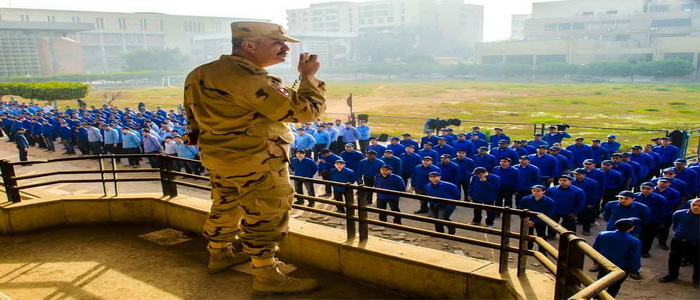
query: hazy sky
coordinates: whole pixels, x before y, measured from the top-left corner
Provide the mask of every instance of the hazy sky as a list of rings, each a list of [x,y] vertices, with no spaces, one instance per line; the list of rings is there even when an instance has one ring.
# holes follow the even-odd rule
[[[286,24],[286,13],[285,9],[302,8],[308,7],[310,3],[331,2],[319,0],[233,0],[226,1],[206,0],[183,1],[173,0],[0,0],[0,7],[27,8],[102,11],[127,12],[157,12],[171,14],[230,17],[258,18],[271,20],[277,23]],[[485,9],[484,40],[491,41],[505,39],[510,36],[510,15],[531,13],[531,2],[546,2],[555,0],[464,0],[467,3],[483,5]],[[343,0],[350,2],[367,2],[367,0]]]

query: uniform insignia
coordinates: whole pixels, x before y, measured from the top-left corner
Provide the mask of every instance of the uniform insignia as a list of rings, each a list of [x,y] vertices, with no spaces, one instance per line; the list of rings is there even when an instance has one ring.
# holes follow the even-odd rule
[[[289,96],[289,93],[286,88],[280,88],[278,89],[277,90],[277,91],[286,96]]]

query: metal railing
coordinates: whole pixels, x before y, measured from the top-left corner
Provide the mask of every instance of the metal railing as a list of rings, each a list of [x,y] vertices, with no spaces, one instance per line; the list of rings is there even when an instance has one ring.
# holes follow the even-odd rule
[[[625,272],[616,266],[596,251],[582,239],[541,213],[524,210],[440,198],[403,192],[393,191],[358,185],[333,182],[308,178],[292,176],[292,179],[317,184],[343,187],[357,193],[357,197],[349,197],[349,202],[341,202],[325,198],[296,194],[296,198],[334,205],[342,205],[345,209],[344,213],[293,204],[293,208],[319,214],[345,219],[347,239],[367,240],[369,236],[369,225],[375,225],[483,247],[499,251],[498,263],[500,272],[507,272],[509,265],[509,253],[517,253],[516,267],[518,276],[526,275],[527,257],[534,257],[550,272],[556,277],[555,288],[555,299],[589,299],[595,297],[602,299],[613,299],[604,289],[625,276]],[[209,180],[206,176],[194,175],[174,170],[172,166],[175,161],[194,162],[198,161],[158,154],[113,155],[109,154],[22,162],[10,162],[6,160],[0,160],[0,169],[7,198],[11,202],[21,202],[20,191],[50,185],[69,183],[101,183],[104,196],[108,195],[108,183],[114,183],[114,194],[119,195],[118,182],[160,181],[163,196],[174,197],[178,195],[178,185],[197,189],[210,191],[212,186],[176,179],[176,175],[198,180]],[[422,200],[499,213],[501,214],[501,229],[491,228],[371,207],[363,200],[366,193],[379,193],[399,196],[405,199]],[[500,242],[492,242],[463,236],[441,233],[417,227],[386,222],[370,218],[367,213],[379,213],[421,222],[453,227],[458,229],[498,236]],[[98,169],[84,170],[65,170],[17,176],[14,166],[32,164],[48,164],[52,163],[96,160]],[[548,227],[560,236],[557,249],[541,237],[528,235],[528,222],[531,217],[537,217]],[[157,158],[159,168],[118,169],[117,159],[136,158]],[[583,272],[583,264],[586,257],[610,273],[596,281]],[[95,174],[101,178],[64,179],[48,180],[35,183],[20,185],[19,181],[65,175],[86,175]],[[118,175],[127,173],[158,173],[158,176],[144,176],[121,178]],[[513,217],[519,218],[517,231],[511,231],[511,221]],[[539,246],[539,251],[528,250],[530,240]],[[516,241],[512,246],[511,240]]]

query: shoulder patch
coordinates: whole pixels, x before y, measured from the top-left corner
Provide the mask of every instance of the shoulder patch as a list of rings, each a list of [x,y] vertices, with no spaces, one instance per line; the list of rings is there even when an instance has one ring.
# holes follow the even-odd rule
[[[289,97],[289,93],[286,88],[279,88],[275,90],[279,91],[278,92],[288,97]]]

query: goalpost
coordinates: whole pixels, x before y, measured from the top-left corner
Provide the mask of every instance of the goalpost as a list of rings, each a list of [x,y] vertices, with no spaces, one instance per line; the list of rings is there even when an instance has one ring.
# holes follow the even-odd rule
[[[186,78],[186,76],[163,76],[162,79],[161,85],[164,86],[170,87],[175,86],[181,86],[183,85]]]

